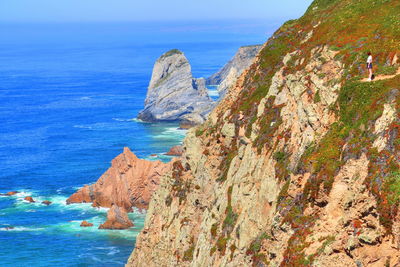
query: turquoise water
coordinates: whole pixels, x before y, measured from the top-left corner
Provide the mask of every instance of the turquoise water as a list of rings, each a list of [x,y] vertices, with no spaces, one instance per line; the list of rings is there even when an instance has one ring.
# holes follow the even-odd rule
[[[136,225],[132,229],[121,231],[97,230],[98,225],[106,219],[106,209],[93,209],[89,204],[65,205],[66,198],[82,185],[94,182],[110,165],[110,161],[127,146],[141,158],[150,158],[150,154],[157,154],[162,161],[169,161],[168,157],[162,156],[170,147],[179,144],[185,135],[185,131],[177,129],[177,124],[158,123],[154,124],[140,123],[134,119],[142,107],[154,62],[163,52],[176,47],[184,51],[191,63],[195,77],[207,77],[216,71],[233,56],[239,46],[264,42],[275,27],[265,23],[256,22],[236,23],[228,22],[208,23],[193,22],[189,23],[150,24],[136,23],[115,24],[0,25],[0,149],[0,193],[18,189],[20,193],[12,197],[0,197],[0,262],[2,266],[123,266],[133,249],[136,236],[143,226],[145,214],[137,211],[130,215]],[[79,225],[83,219],[94,223],[95,227],[82,229]],[[38,203],[31,204],[23,201],[24,196],[32,196]],[[54,203],[48,207],[39,203],[45,199]],[[213,90],[213,98],[218,97]],[[15,228],[6,231],[11,226]]]

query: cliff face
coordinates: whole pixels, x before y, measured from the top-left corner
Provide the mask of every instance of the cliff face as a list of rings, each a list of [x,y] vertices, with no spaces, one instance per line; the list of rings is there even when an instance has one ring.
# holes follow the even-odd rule
[[[213,75],[207,79],[207,84],[212,85],[218,85],[218,90],[221,96],[224,96],[229,88],[233,86],[236,82],[238,78],[243,72],[246,69],[253,63],[257,55],[263,46],[259,45],[253,45],[251,46],[246,46],[240,47],[235,55],[223,68]]]
[[[152,194],[158,186],[161,175],[169,171],[172,167],[172,163],[165,164],[159,161],[148,161],[137,158],[128,148],[124,148],[124,152],[112,160],[112,165],[98,180],[95,184],[85,186],[72,195],[67,201],[67,204],[80,203],[92,203],[96,207],[110,207],[114,204],[119,207],[121,207],[127,211],[131,211],[132,207],[143,208],[147,208]]]
[[[162,177],[159,188],[153,195],[147,215],[144,229],[138,237],[135,249],[126,266],[394,266],[400,262],[400,228],[398,208],[400,197],[400,138],[399,133],[400,75],[374,82],[361,82],[367,51],[371,51],[375,56],[376,75],[396,73],[400,62],[400,1],[391,0],[316,0],[301,19],[285,23],[263,47],[254,64],[240,76],[236,84],[211,114],[206,123],[189,131],[184,143],[183,159],[174,163],[172,170]]]
[[[171,50],[163,55],[156,61],[147,94],[144,110],[139,113],[138,118],[144,121],[180,121],[189,124],[198,124],[203,123],[214,106],[213,102],[208,95],[204,79],[199,79],[193,78],[190,65],[187,59],[181,51],[177,50]]]

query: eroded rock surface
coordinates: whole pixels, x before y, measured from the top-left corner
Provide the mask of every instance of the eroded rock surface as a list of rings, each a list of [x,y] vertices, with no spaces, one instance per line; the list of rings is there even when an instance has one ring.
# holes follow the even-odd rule
[[[111,166],[98,180],[95,184],[85,186],[69,197],[66,204],[81,203],[88,203],[92,202],[94,207],[110,207],[114,204],[125,209],[127,211],[131,211],[132,207],[147,208],[151,195],[157,187],[159,183],[160,177],[171,169],[171,163],[163,163],[160,161],[150,161],[137,158],[128,148],[124,148],[124,152],[112,160]]]
[[[110,209],[107,214],[107,219],[105,223],[100,225],[98,229],[120,230],[127,229],[133,226],[134,225],[132,221],[128,218],[127,212],[122,208],[121,208],[116,205],[112,205]]]
[[[204,122],[210,112],[215,105],[209,96],[205,84],[205,80],[201,78],[197,79],[193,77],[190,64],[184,54],[178,50],[171,50],[160,57],[155,63],[145,102],[144,110],[139,113],[138,118],[144,121],[152,122],[159,121],[175,121],[184,122],[185,125],[196,125]]]
[[[232,59],[220,70],[207,79],[207,84],[212,85],[218,85],[219,94],[223,97],[226,93],[230,87],[234,86],[238,78],[243,72],[246,69],[253,63],[257,55],[261,49],[263,45],[253,45],[251,46],[246,46],[240,47]]]
[[[400,75],[376,82],[364,83],[360,77],[364,71],[360,63],[359,51],[372,44],[380,58],[377,62],[383,69],[400,56],[398,32],[386,24],[390,16],[399,20],[400,2],[375,1],[373,8],[354,0],[328,1],[315,0],[302,19],[286,22],[265,44],[251,67],[246,69],[203,125],[189,130],[184,142],[184,154],[173,165],[172,171],[162,177],[159,188],[153,195],[147,214],[144,228],[138,237],[135,248],[126,266],[279,266],[283,267],[302,266],[398,266],[400,262],[400,160],[400,98],[399,93]],[[374,16],[375,23],[370,28],[353,23],[377,7],[384,12]],[[386,32],[386,38],[379,37],[375,32]],[[395,70],[400,66],[396,65],[390,68]]]
[[[182,155],[184,151],[182,146],[178,145],[179,146],[175,146],[170,149],[166,154],[166,155],[173,156],[182,156]]]

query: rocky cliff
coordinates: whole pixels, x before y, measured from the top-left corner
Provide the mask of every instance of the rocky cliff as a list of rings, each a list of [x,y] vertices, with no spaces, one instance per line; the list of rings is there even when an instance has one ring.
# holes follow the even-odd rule
[[[138,118],[144,121],[154,122],[157,121],[179,121],[187,125],[193,124],[194,125],[203,123],[215,105],[209,96],[205,84],[205,80],[201,78],[199,79],[193,78],[190,65],[184,54],[178,50],[171,50],[160,57],[155,63],[145,102],[145,109],[139,113]]]
[[[131,211],[133,207],[142,208],[147,208],[152,194],[158,186],[161,175],[169,171],[172,167],[172,163],[165,164],[160,161],[150,161],[137,158],[128,148],[124,148],[124,152],[112,160],[111,166],[98,180],[95,184],[85,186],[72,195],[67,201],[67,204],[80,203],[93,203],[93,207],[106,207],[110,208],[113,204],[126,210]]]
[[[213,75],[207,79],[206,83],[209,85],[218,85],[218,92],[222,97],[226,94],[227,90],[235,84],[238,78],[254,61],[257,55],[261,49],[263,45],[253,45],[251,46],[246,46],[240,47],[236,54],[234,56],[223,68]]]
[[[400,75],[392,76],[400,66],[400,2],[396,0],[315,0],[302,18],[285,23],[267,42],[251,67],[242,74],[237,83],[211,114],[205,124],[190,130],[184,142],[184,153],[181,160],[174,162],[172,170],[162,177],[159,187],[153,195],[148,211],[144,229],[138,237],[135,249],[126,266],[387,266],[398,266],[400,262],[400,228],[398,206],[400,199],[400,138],[399,133]],[[371,51],[375,55],[374,70],[377,76],[385,74],[390,78],[364,83],[366,51]]]

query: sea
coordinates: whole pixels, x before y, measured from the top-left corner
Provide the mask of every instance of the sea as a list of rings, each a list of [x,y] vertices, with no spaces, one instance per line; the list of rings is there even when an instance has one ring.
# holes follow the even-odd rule
[[[65,199],[83,185],[95,182],[110,166],[110,161],[128,147],[139,157],[154,160],[170,161],[169,157],[162,155],[171,147],[181,143],[185,135],[185,130],[180,130],[177,123],[144,123],[135,119],[143,105],[155,60],[166,51],[177,48],[184,52],[190,62],[195,77],[207,77],[216,72],[232,57],[240,46],[264,43],[283,21],[195,21],[183,22],[162,22],[80,23],[0,23],[0,193],[19,191],[15,196],[0,196],[0,266],[124,266],[135,245],[135,239],[144,224],[145,212],[136,210],[129,215],[136,226],[127,230],[117,231],[96,229],[105,220],[107,208],[94,209],[88,204],[66,205]],[[210,96],[218,102],[218,94],[214,87],[209,87]],[[82,228],[79,224],[84,220],[94,223],[94,227]],[[31,196],[37,201],[31,204],[23,200],[27,196]],[[47,199],[53,203],[47,206],[40,203]]]

